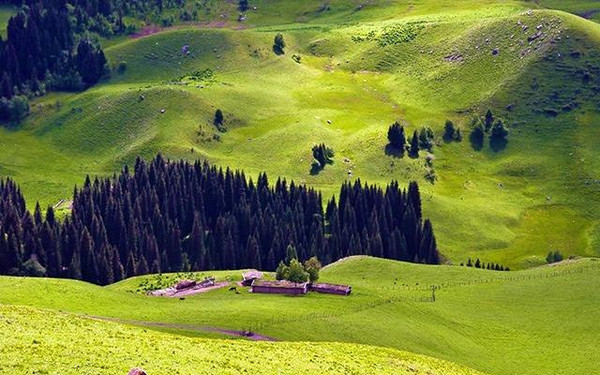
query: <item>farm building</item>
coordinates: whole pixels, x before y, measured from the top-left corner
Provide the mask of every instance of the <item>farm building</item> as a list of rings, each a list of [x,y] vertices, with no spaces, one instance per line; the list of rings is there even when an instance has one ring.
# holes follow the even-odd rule
[[[307,293],[308,289],[308,283],[295,283],[287,281],[267,281],[255,279],[252,283],[251,288],[252,293],[263,293],[280,294],[299,295],[303,295]]]
[[[345,285],[332,284],[322,283],[317,284],[312,284],[311,289],[312,290],[319,293],[335,294],[342,295],[349,295],[352,290],[351,286]]]
[[[242,274],[242,285],[247,286],[253,285],[252,284],[254,280],[261,279],[263,275],[262,272],[255,270],[251,270],[247,272]]]

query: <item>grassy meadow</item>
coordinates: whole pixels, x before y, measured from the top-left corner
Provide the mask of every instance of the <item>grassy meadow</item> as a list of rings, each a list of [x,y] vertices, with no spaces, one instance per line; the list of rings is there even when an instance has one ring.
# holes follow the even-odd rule
[[[155,331],[183,336],[217,338],[215,331],[206,331],[205,327],[252,331],[282,340],[296,342],[340,342],[364,344],[401,350],[446,360],[489,374],[567,374],[594,373],[596,364],[590,359],[598,357],[598,327],[600,294],[597,290],[600,266],[595,259],[583,259],[521,271],[503,272],[452,266],[425,266],[366,257],[354,257],[331,265],[322,271],[321,281],[352,284],[353,292],[349,297],[315,294],[299,297],[251,294],[244,288],[239,295],[226,288],[188,297],[184,300],[147,296],[137,289],[148,283],[156,283],[158,276],[152,275],[134,278],[106,287],[70,280],[0,277],[0,305],[5,306],[27,306],[34,314],[41,309],[85,316],[108,318],[106,330],[116,322],[140,326],[152,335],[159,335]],[[210,274],[221,280],[238,281],[242,271],[217,271]],[[437,286],[435,302],[431,302],[432,286]]]
[[[263,171],[320,188],[327,197],[337,194],[342,181],[358,179],[384,185],[394,178],[405,184],[414,178],[422,183],[425,215],[433,220],[441,252],[455,264],[477,257],[518,269],[543,264],[547,251],[558,250],[566,255],[597,256],[599,236],[598,145],[597,78],[600,71],[597,47],[600,42],[600,25],[561,11],[546,10],[527,2],[472,1],[448,2],[426,1],[409,5],[403,2],[375,1],[363,7],[352,1],[330,1],[328,10],[313,0],[300,2],[259,2],[243,24],[229,18],[216,25],[207,20],[234,12],[233,5],[214,2],[196,23],[179,25],[150,36],[107,41],[106,53],[112,67],[125,62],[125,72],[114,71],[110,79],[82,93],[53,93],[33,102],[31,116],[19,129],[0,129],[0,175],[14,177],[21,185],[31,207],[39,200],[45,206],[69,199],[76,184],[82,184],[85,174],[109,176],[139,156],[150,158],[160,151],[170,158],[205,159],[222,166],[244,169],[251,177]],[[386,154],[387,126],[397,120],[406,125],[407,133],[426,125],[435,129],[437,140],[434,155],[435,185],[426,181],[425,151],[416,159]],[[489,109],[508,120],[512,132],[504,148],[491,145],[487,137],[481,150],[468,140],[470,118]],[[317,175],[310,175],[311,146],[322,141],[335,149],[334,163]],[[445,119],[451,119],[463,129],[464,141],[447,143],[441,139]],[[271,49],[275,32],[283,32],[287,45],[285,56],[276,56]],[[226,132],[219,132],[211,123],[217,107],[225,113]],[[529,42],[528,37],[539,30],[542,37]],[[188,45],[190,54],[180,53]],[[292,55],[302,56],[299,64]]]
[[[125,374],[134,366],[142,367],[150,373],[163,374],[274,374],[318,373],[325,374],[358,374],[367,372],[373,374],[438,374],[475,375],[480,373],[464,367],[431,358],[384,348],[374,348],[362,345],[338,343],[267,343],[187,338],[114,323],[79,317],[59,312],[12,306],[0,306],[0,355],[0,367],[4,373],[19,374],[29,373],[92,374]],[[30,349],[25,356],[22,349],[25,342]],[[350,356],[358,358],[347,361]],[[297,355],[306,352],[306,357]]]

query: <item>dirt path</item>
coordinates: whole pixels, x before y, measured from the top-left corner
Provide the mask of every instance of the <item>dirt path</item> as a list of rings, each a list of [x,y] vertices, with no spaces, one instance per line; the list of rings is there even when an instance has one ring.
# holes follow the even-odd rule
[[[192,331],[196,331],[220,333],[225,335],[246,338],[255,341],[268,341],[272,342],[279,341],[275,338],[255,333],[251,333],[244,331],[232,330],[209,326],[201,326],[188,324],[178,323],[155,322],[131,320],[107,317],[85,315],[85,317],[97,320],[131,325],[149,327],[153,327]]]

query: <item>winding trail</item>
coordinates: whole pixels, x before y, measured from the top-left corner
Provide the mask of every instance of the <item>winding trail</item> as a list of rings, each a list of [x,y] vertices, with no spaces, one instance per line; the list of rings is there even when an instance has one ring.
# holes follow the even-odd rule
[[[272,342],[279,341],[278,339],[272,337],[259,334],[252,332],[233,330],[209,326],[201,326],[189,324],[177,323],[155,322],[131,320],[108,317],[84,315],[84,317],[97,320],[139,326],[165,328],[192,331],[210,332],[219,333],[226,335],[245,338],[255,341],[268,341]]]

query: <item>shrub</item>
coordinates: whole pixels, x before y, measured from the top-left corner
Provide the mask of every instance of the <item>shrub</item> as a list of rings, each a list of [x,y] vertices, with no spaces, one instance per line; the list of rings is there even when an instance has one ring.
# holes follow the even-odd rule
[[[274,42],[273,49],[276,54],[285,54],[284,49],[286,46],[283,36],[280,32],[274,37]]]
[[[288,278],[289,274],[289,268],[287,267],[283,261],[281,261],[278,266],[276,270],[276,280],[285,280]]]
[[[29,113],[29,101],[26,96],[18,95],[12,98],[8,103],[8,109],[10,121],[18,125]]]
[[[558,251],[549,251],[548,256],[547,254],[546,260],[548,264],[559,262],[563,260],[564,258],[562,254]]]
[[[298,283],[302,283],[307,282],[309,278],[309,274],[305,271],[301,263],[296,259],[291,259],[286,279],[291,282]]]
[[[427,126],[426,126],[422,128],[421,129],[418,137],[419,141],[419,145],[420,149],[426,149],[430,151],[432,150],[433,144],[434,134],[431,128]]]
[[[33,256],[23,264],[23,270],[26,276],[41,277],[46,276],[46,270],[39,262],[37,258],[38,257]]]
[[[307,273],[308,273],[309,277],[309,281],[312,283],[316,282],[319,278],[319,273],[322,266],[317,257],[312,257],[304,263],[304,268]]]
[[[122,60],[118,62],[117,71],[119,74],[123,74],[126,71],[127,67],[127,62]]]

